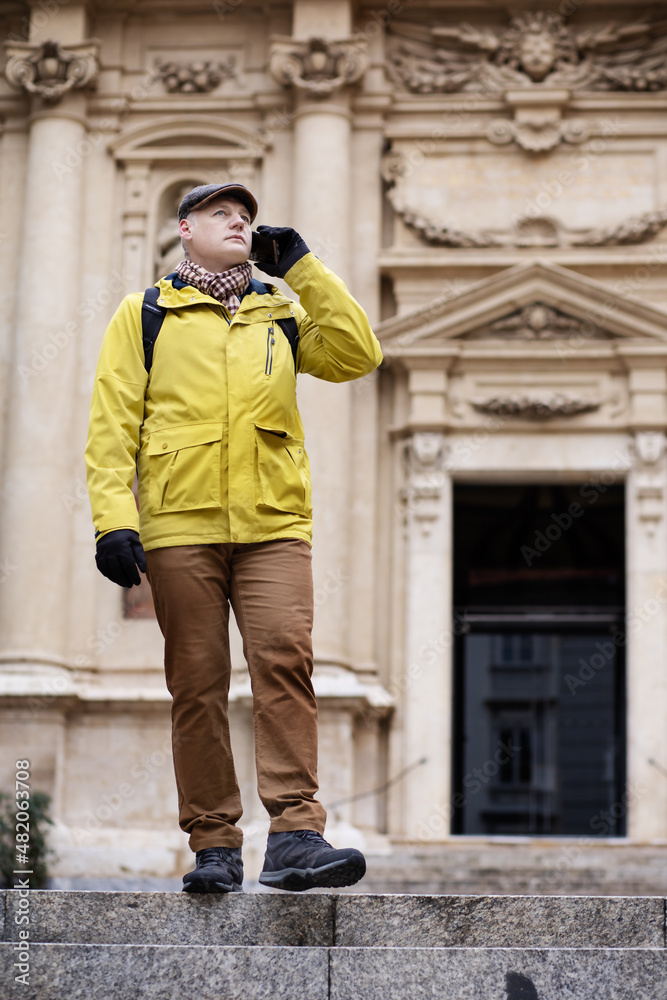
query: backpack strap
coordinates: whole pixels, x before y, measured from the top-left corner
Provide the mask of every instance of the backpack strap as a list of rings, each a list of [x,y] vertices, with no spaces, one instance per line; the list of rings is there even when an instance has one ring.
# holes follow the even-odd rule
[[[142,334],[142,340],[144,352],[144,362],[146,370],[150,373],[153,357],[154,346],[164,320],[167,310],[163,307],[159,307],[157,303],[160,293],[160,289],[154,285],[145,290],[141,312]]]
[[[297,323],[295,317],[290,317],[283,319],[277,319],[276,321],[283,331],[290,345],[294,361],[295,373],[297,370],[297,351],[299,340],[299,336]]]

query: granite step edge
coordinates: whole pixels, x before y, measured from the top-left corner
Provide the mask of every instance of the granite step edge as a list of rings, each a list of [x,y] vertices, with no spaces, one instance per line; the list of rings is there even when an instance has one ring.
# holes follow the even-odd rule
[[[667,1000],[667,951],[663,949],[601,948],[558,949],[538,948],[305,948],[192,945],[99,945],[48,944],[31,946],[29,983],[14,982],[11,944],[0,945],[0,975],[8,987],[2,1000],[125,1000],[141,986],[141,1000],[252,1000],[345,1000],[386,1000],[388,985],[392,1000],[414,1000],[415,996],[432,996],[436,990],[460,1000],[483,1000],[502,995],[509,982],[523,990],[514,996],[579,1000],[614,996],[614,1000],[635,1000],[639,996],[650,996],[652,1000]]]
[[[659,897],[440,896],[345,894],[243,894],[194,896],[178,893],[36,891],[29,894],[27,903],[9,890],[5,892],[6,913],[5,940],[17,941],[22,926],[16,922],[27,905],[30,919],[30,940],[44,943],[119,944],[199,944],[263,946],[336,947],[406,946],[417,947],[665,947],[665,901]]]

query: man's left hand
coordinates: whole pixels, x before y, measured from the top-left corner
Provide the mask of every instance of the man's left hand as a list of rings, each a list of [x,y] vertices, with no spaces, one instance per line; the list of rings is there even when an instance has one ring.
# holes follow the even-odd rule
[[[147,569],[145,555],[138,532],[130,529],[117,529],[107,533],[98,539],[96,549],[96,563],[99,570],[103,575],[121,587],[130,588],[134,585],[139,585],[141,581],[138,570],[145,573]]]
[[[257,232],[263,236],[276,241],[278,249],[278,260],[276,264],[268,261],[254,262],[259,269],[272,276],[283,278],[293,265],[309,252],[309,248],[301,237],[294,229],[286,227],[272,227],[263,225],[258,227]]]

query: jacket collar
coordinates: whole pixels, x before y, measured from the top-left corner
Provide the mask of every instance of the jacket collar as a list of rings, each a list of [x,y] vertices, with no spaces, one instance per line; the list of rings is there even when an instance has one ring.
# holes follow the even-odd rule
[[[160,304],[170,308],[178,308],[203,303],[221,305],[216,299],[209,295],[203,293],[193,286],[185,283],[176,273],[172,272],[155,283],[160,289]],[[253,304],[249,297],[253,295],[270,297],[274,303],[290,301],[277,287],[260,281],[252,277],[248,286],[241,297],[240,311],[245,308],[251,308]]]

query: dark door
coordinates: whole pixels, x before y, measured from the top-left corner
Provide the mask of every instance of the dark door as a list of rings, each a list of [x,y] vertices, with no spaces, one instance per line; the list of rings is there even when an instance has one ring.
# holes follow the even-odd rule
[[[455,489],[454,564],[457,647],[455,669],[454,832],[467,834],[620,836],[624,834],[624,810],[619,810],[624,776],[624,508],[622,487],[611,485],[595,492],[588,486],[459,486]]]

